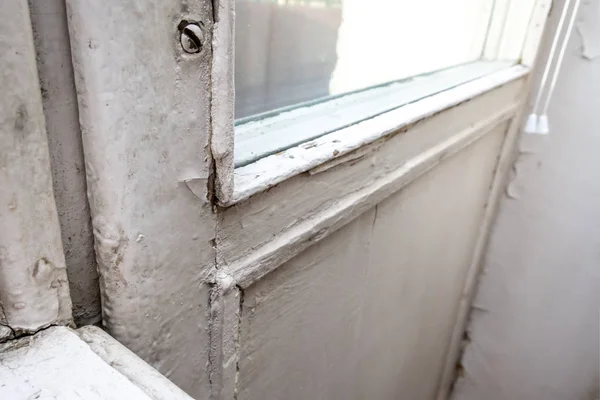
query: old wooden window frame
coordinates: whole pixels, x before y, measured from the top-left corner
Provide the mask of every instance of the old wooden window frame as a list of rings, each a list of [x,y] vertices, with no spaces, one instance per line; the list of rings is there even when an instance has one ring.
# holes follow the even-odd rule
[[[335,147],[300,145],[282,152],[287,170],[265,158],[242,168],[253,168],[264,162],[264,175],[249,175],[246,190],[234,163],[233,0],[196,2],[164,1],[152,3],[154,12],[131,5],[113,4],[118,10],[93,1],[67,1],[71,47],[77,91],[92,222],[94,229],[105,312],[103,323],[114,336],[146,359],[162,356],[160,368],[199,397],[207,387],[233,391],[237,377],[235,356],[218,346],[223,343],[235,343],[241,291],[368,210],[374,208],[444,161],[486,136],[497,135],[502,141],[495,173],[473,260],[481,253],[504,171],[508,168],[523,100],[527,92],[527,76],[539,42],[551,0],[496,0],[499,22],[493,22],[485,52],[486,60],[520,60],[520,64],[458,86],[314,140],[329,140]],[[183,20],[203,22],[207,41],[198,54],[188,54],[181,48],[179,26]],[[524,31],[511,28],[511,14],[525,3],[537,6],[526,18]],[[478,269],[471,266],[464,292],[469,289]],[[467,295],[461,300],[463,312],[468,304]],[[187,353],[188,343],[200,351]],[[456,338],[459,342],[463,329],[456,329]],[[448,356],[448,366],[453,367],[455,358]],[[344,133],[338,142],[334,135]]]
[[[528,74],[543,22],[551,3],[549,0],[530,0],[526,1],[496,0],[494,6],[481,61],[471,64],[467,75],[455,72],[466,68],[461,66],[414,79],[396,84],[388,84],[303,107],[290,109],[262,119],[250,118],[249,122],[235,128],[234,123],[233,50],[234,0],[219,4],[213,42],[213,79],[217,77],[213,90],[213,153],[215,157],[216,187],[216,201],[223,206],[229,206],[270,188],[291,177],[343,156],[394,131]],[[362,106],[371,111],[357,118],[347,117],[344,124],[333,126],[325,115],[336,110],[343,114],[345,108],[356,109]],[[297,137],[280,144],[268,144],[280,132]],[[268,151],[255,151],[266,146]]]

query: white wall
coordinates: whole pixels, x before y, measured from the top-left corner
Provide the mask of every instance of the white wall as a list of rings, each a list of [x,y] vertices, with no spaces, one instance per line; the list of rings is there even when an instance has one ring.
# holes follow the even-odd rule
[[[494,228],[468,330],[469,340],[462,362],[464,370],[455,387],[454,400],[500,399],[555,400],[594,400],[599,398],[600,367],[600,340],[599,317],[600,293],[600,237],[597,226],[600,219],[600,120],[598,113],[600,109],[600,58],[587,59],[582,56],[582,36],[575,32],[570,41],[563,69],[550,110],[551,134],[547,136],[523,135],[520,145],[518,158]],[[587,24],[595,29],[600,21],[599,0],[583,2],[578,25]],[[600,40],[597,31],[584,34],[589,49]],[[553,31],[563,2],[555,3],[549,31]],[[551,34],[546,34],[546,51],[541,54],[545,59]]]

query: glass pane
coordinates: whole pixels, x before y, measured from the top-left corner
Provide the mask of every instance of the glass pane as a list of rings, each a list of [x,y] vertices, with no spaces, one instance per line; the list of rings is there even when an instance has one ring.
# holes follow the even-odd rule
[[[479,59],[483,48],[494,0],[236,0],[235,68],[236,118],[241,118],[283,107],[332,95],[337,95]]]

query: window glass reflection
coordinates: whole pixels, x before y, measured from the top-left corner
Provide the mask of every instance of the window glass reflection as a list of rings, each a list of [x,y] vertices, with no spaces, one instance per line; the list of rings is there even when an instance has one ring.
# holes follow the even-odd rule
[[[494,0],[240,0],[236,0],[235,69],[236,119],[332,95],[341,94],[479,59],[482,51]]]

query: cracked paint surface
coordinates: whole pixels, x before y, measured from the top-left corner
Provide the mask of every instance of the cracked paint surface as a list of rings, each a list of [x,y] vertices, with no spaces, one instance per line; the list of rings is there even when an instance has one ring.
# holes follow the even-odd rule
[[[88,193],[99,276],[103,323],[109,333],[194,397],[201,398],[210,390],[208,361],[209,343],[208,313],[210,292],[207,276],[214,265],[215,251],[210,242],[215,233],[215,217],[209,200],[213,196],[209,187],[213,166],[210,137],[211,46],[205,45],[199,53],[189,55],[181,47],[178,26],[182,19],[204,24],[207,41],[211,40],[213,20],[212,3],[174,0],[121,2],[116,0],[102,3],[91,0],[67,1],[71,46],[82,133]]]

